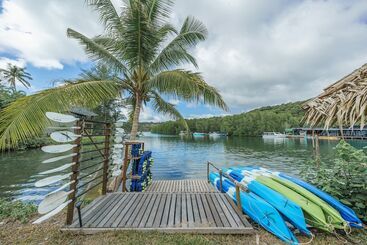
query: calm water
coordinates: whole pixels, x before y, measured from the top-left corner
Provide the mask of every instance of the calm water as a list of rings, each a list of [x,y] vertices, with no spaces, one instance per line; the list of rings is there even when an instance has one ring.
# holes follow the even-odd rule
[[[210,161],[221,167],[228,167],[236,165],[258,165],[298,175],[299,171],[312,157],[312,144],[310,140],[300,139],[283,139],[265,140],[261,138],[245,138],[233,137],[212,139],[208,138],[183,139],[175,136],[162,136],[150,134],[146,134],[142,139],[146,144],[146,150],[152,150],[155,161],[153,172],[153,179],[169,179],[202,178],[206,178],[206,162]],[[0,155],[0,196],[10,196],[18,199],[40,201],[45,194],[61,185],[59,182],[53,186],[46,188],[34,188],[34,182],[45,177],[38,174],[43,171],[60,166],[66,163],[70,162],[70,160],[49,164],[40,163],[51,156],[39,150],[30,150],[25,152],[7,153]],[[333,147],[338,143],[335,141],[320,141],[320,151],[323,160],[330,163],[333,156]],[[367,142],[359,141],[353,141],[353,145],[360,148],[367,145]]]

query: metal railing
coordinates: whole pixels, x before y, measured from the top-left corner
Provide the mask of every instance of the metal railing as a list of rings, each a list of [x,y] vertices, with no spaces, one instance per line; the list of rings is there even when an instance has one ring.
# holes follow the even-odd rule
[[[210,172],[210,167],[214,168],[219,173],[220,183],[219,187],[219,191],[223,193],[223,176],[228,179],[235,184],[235,188],[236,202],[238,210],[242,213],[242,208],[240,194],[241,190],[247,192],[248,192],[248,189],[246,187],[226,173],[222,171],[223,170],[219,168],[212,163],[208,161],[207,164],[207,179],[209,184],[210,182],[210,176],[209,178]]]

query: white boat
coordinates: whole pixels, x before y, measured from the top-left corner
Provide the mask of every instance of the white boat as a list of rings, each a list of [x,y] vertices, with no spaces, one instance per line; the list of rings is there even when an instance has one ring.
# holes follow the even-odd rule
[[[204,133],[198,132],[194,132],[193,135],[195,137],[204,137],[208,134]]]
[[[286,135],[278,132],[264,132],[262,136],[262,138],[266,139],[281,138],[286,138]]]
[[[227,133],[215,132],[211,132],[210,134],[209,132],[209,137],[225,137],[229,135]]]

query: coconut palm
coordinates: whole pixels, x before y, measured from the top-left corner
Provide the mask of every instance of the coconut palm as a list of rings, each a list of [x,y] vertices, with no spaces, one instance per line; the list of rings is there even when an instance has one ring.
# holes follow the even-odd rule
[[[26,80],[32,80],[31,74],[27,72],[26,73],[26,68],[16,66],[9,63],[8,64],[6,69],[0,69],[0,72],[3,78],[10,86],[13,90],[14,91],[16,91],[16,85],[18,82],[20,83],[27,88],[30,88],[30,83]]]
[[[150,105],[158,112],[165,113],[187,125],[182,116],[173,105],[164,100],[166,95],[185,101],[209,104],[224,109],[228,109],[217,90],[207,84],[199,73],[179,68],[180,65],[189,64],[197,67],[196,59],[190,54],[191,49],[206,38],[207,30],[201,22],[192,17],[187,17],[184,21],[182,27],[178,30],[168,22],[171,13],[172,1],[168,0],[126,0],[121,2],[122,6],[120,15],[110,0],[87,0],[88,4],[96,9],[105,28],[103,34],[90,38],[72,29],[67,30],[68,36],[79,41],[87,53],[93,60],[110,68],[118,75],[110,79],[85,79],[72,82],[23,98],[4,109],[0,116],[0,147],[7,143],[12,145],[28,137],[41,134],[48,121],[43,114],[47,111],[64,111],[74,104],[81,104],[91,107],[107,100],[122,96],[131,104],[133,109],[131,114],[132,122],[131,138],[134,139],[137,133],[140,113],[144,105]]]

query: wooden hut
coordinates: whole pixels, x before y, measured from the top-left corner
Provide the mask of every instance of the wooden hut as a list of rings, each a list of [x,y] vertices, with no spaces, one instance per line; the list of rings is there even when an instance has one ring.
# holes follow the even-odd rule
[[[367,104],[367,64],[364,65],[338,81],[325,88],[323,93],[305,103],[303,107],[306,111],[304,119],[306,124],[312,127],[319,125],[324,125],[326,129],[333,125],[337,125],[341,128],[344,126],[353,127],[357,125],[362,129],[365,124]]]

